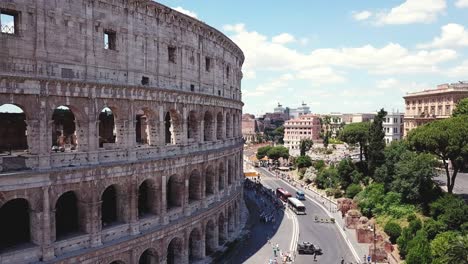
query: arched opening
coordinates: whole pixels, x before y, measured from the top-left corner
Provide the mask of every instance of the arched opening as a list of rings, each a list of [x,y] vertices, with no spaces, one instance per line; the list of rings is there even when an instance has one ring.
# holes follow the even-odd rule
[[[226,114],[226,138],[232,138],[233,131],[233,127],[231,126],[233,126],[231,116],[230,114]]]
[[[148,124],[149,120],[147,115],[144,110],[139,110],[136,114],[136,124],[135,129],[136,139],[136,143],[143,145],[148,144],[149,144],[150,140],[149,139],[149,126]]]
[[[227,171],[228,177],[228,185],[231,185],[232,183],[233,172],[233,168],[232,161],[230,160],[228,160],[228,173]]]
[[[76,195],[72,190],[61,195],[59,199],[57,200],[55,208],[56,237],[57,240],[63,239],[79,232],[80,231],[79,222],[78,201]]]
[[[103,193],[101,198],[102,202],[101,207],[101,215],[102,225],[104,228],[118,222],[118,216],[117,197],[117,191],[115,185],[110,185],[112,186],[107,187]]]
[[[12,248],[26,244],[30,242],[30,225],[29,204],[27,200],[23,199],[14,199],[4,204],[0,209],[0,252],[2,252]]]
[[[191,202],[201,200],[202,188],[202,181],[200,173],[196,170],[193,170],[189,178],[189,202]]]
[[[190,111],[187,120],[187,138],[192,141],[197,142],[199,138],[198,133],[198,123],[197,116],[195,111]]]
[[[159,256],[156,251],[157,250],[152,249],[148,249],[144,251],[140,257],[139,260],[138,264],[159,264]]]
[[[209,141],[213,140],[213,119],[211,113],[208,111],[206,111],[204,117],[204,141]]]
[[[139,187],[138,194],[138,213],[139,217],[143,217],[149,215],[158,213],[156,212],[155,203],[157,202],[155,197],[156,193],[156,191],[151,181],[151,180],[148,179],[143,182]]]
[[[168,246],[167,252],[167,256],[166,261],[167,259],[167,264],[176,264],[183,263],[183,243],[182,239],[178,238],[177,238],[172,239],[172,240]]]
[[[228,210],[228,231],[230,237],[234,231],[234,218],[232,210],[232,207],[229,207]]]
[[[215,190],[215,177],[214,173],[213,168],[212,166],[208,166],[206,169],[205,176],[205,186],[206,184],[205,192],[207,196],[210,195],[214,194]]]
[[[216,245],[215,226],[215,225],[211,219],[207,224],[206,226],[205,239],[205,255],[207,256],[213,254],[216,250],[217,245]]]
[[[125,264],[125,262],[121,261],[114,261],[109,264]]]
[[[170,112],[167,112],[165,116],[165,143],[168,144],[175,144],[175,141],[173,137],[173,132],[174,130],[173,123]]]
[[[218,218],[218,244],[219,246],[223,245],[226,241],[225,223],[225,219],[223,214],[221,213]]]
[[[106,107],[100,112],[99,117],[99,146],[100,148],[104,147],[104,144],[108,144],[115,143],[117,139],[116,140],[116,135],[115,122],[114,115],[111,109],[107,107]]]
[[[167,183],[166,193],[167,205],[167,209],[171,209],[179,207],[181,208],[184,195],[184,188],[185,186],[183,177],[178,175],[172,175],[169,179]]]
[[[224,189],[225,181],[225,170],[224,163],[221,162],[219,165],[218,172],[218,176],[219,180],[218,181],[218,188],[220,191]]]
[[[75,131],[76,130],[75,123],[75,117],[73,113],[68,106],[59,106],[54,110],[52,118],[53,122],[52,141],[52,150],[64,152],[64,151],[76,149],[78,143],[76,138]]]
[[[189,262],[192,263],[203,258],[202,242],[202,238],[200,230],[196,228],[190,233],[189,240]]]
[[[217,117],[217,122],[216,137],[219,141],[220,140],[223,138],[223,116],[221,112],[218,112]]]
[[[9,152],[7,153],[12,154],[11,152],[15,150],[23,151],[28,149],[27,140],[27,133],[26,116],[23,110],[19,107],[15,105],[11,104],[4,104],[0,106],[0,153],[4,151]]]

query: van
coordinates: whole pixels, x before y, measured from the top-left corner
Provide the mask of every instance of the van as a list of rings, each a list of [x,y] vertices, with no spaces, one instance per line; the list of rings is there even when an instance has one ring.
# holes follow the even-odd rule
[[[296,198],[299,200],[305,200],[305,197],[304,192],[300,191],[297,191],[296,194]]]

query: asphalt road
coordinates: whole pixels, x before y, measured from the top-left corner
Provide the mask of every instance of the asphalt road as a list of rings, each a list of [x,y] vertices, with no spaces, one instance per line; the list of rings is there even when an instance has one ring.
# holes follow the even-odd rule
[[[313,262],[313,255],[297,255],[296,262],[294,263],[309,263],[340,264],[343,257],[346,263],[357,263],[349,247],[341,235],[340,232],[335,224],[327,223],[315,223],[315,215],[319,218],[329,218],[325,211],[315,203],[307,199],[303,202],[306,207],[307,215],[298,215],[299,229],[299,241],[308,241],[319,245],[323,251],[323,255],[317,257],[317,261]],[[257,168],[262,174],[262,182],[263,184],[275,189],[279,187],[283,188],[294,195],[297,191],[281,180],[274,177],[266,177],[263,175],[271,175],[268,171],[262,168]],[[326,207],[329,205],[325,204],[323,205]]]

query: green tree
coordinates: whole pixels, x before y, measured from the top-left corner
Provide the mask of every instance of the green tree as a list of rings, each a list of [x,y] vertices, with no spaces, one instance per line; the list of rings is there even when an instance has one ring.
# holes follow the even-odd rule
[[[396,241],[401,234],[402,230],[400,226],[400,225],[395,222],[391,221],[390,221],[388,222],[387,222],[384,228],[384,232],[390,237],[390,241],[394,244],[396,243]]]
[[[340,180],[340,182],[342,189],[345,189],[353,182],[352,175],[353,172],[357,170],[354,164],[350,158],[346,158],[342,160],[338,164],[337,168]]]
[[[384,191],[384,187],[383,184],[381,184],[373,183],[366,188],[355,197],[356,200],[361,211],[365,216],[370,217],[373,215],[373,211],[380,202],[383,201],[385,195]]]
[[[430,214],[433,218],[447,226],[448,230],[458,230],[463,223],[465,223],[468,218],[468,205],[462,199],[450,194],[446,194],[438,199],[434,202],[430,204]]]
[[[431,153],[440,158],[443,162],[446,174],[447,186],[448,192],[452,194],[455,183],[456,177],[459,171],[463,169],[464,165],[468,163],[468,115],[460,115],[460,116],[434,121],[413,130],[409,133],[408,138],[409,143],[416,151]],[[449,165],[447,161],[450,161],[453,169],[452,174],[449,169]]]
[[[462,236],[461,235],[456,237],[455,241],[453,241],[450,245],[449,243],[449,248],[446,255],[446,263],[453,263],[468,264],[468,235],[466,234]]]
[[[404,201],[412,203],[425,203],[430,201],[433,197],[433,191],[435,187],[432,178],[436,175],[434,167],[436,163],[436,161],[432,155],[424,153],[420,154],[412,152],[406,152],[395,166],[395,178],[391,185],[391,189],[396,192],[401,193]]]
[[[430,264],[432,261],[432,257],[430,244],[426,234],[423,230],[419,230],[416,235],[408,244],[408,254],[406,258],[406,264]]]
[[[277,147],[272,147],[269,151],[268,149],[267,155],[270,159],[277,160],[280,158],[288,159],[289,157],[289,151],[286,147],[282,146],[275,146]]]
[[[432,218],[428,218],[424,223],[423,228],[427,234],[429,239],[431,240],[435,238],[436,235],[440,233],[445,231],[447,228],[446,224],[441,221],[437,221]]]
[[[312,166],[312,161],[310,157],[306,155],[307,156],[299,156],[296,160],[296,166],[299,168],[306,168]]]
[[[360,185],[358,184],[351,184],[347,187],[346,192],[346,197],[351,198],[351,199],[355,197],[358,193],[362,191],[362,189]]]
[[[452,116],[454,117],[464,115],[468,115],[468,98],[464,98],[458,102],[456,107],[453,111]]]
[[[405,153],[409,151],[407,142],[404,139],[399,141],[394,141],[384,149],[385,162],[382,166],[378,167],[375,171],[374,176],[375,181],[378,182],[383,183],[386,191],[390,190],[391,184],[393,182],[395,174],[395,166],[401,159]]]
[[[319,172],[315,180],[315,182],[318,188],[322,189],[329,188],[335,188],[338,184],[338,173],[335,167],[330,167],[319,171]]]
[[[263,146],[265,147],[260,147],[257,151],[256,155],[257,159],[261,159],[266,156],[267,156],[268,151],[269,151],[274,147],[270,146]]]
[[[301,138],[299,147],[300,149],[300,156],[305,156],[307,152],[308,151],[312,148],[313,144],[313,141],[310,139],[302,139]]]
[[[322,160],[316,160],[318,161],[313,161],[313,162],[312,166],[318,171],[320,171],[325,168],[326,165],[324,161]]]
[[[458,263],[468,264],[468,236],[466,235],[462,236],[458,233],[453,231],[449,231],[438,234],[431,242],[431,251],[433,258],[433,264]]]
[[[341,140],[349,144],[359,144],[360,152],[360,161],[363,162],[363,154],[367,161],[367,145],[369,136],[370,122],[362,122],[360,123],[352,123],[344,126],[344,127],[340,134],[340,140]]]
[[[368,164],[370,175],[374,175],[373,174],[376,168],[384,164],[385,160],[384,150],[386,145],[384,140],[385,136],[385,132],[383,130],[383,126],[382,124],[384,119],[387,114],[387,112],[382,108],[377,114],[374,119],[370,127],[369,133],[368,160]]]
[[[276,141],[280,144],[284,144],[284,126],[280,126],[278,127],[274,130],[275,140]]]
[[[323,140],[323,144],[325,148],[325,149],[329,149],[328,148],[330,137],[330,133],[332,133],[328,131],[324,133]]]

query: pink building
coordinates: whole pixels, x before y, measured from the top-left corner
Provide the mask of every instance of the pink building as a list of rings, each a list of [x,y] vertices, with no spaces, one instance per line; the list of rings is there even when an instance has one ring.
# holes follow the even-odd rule
[[[299,149],[299,144],[302,139],[310,139],[315,142],[320,140],[320,134],[321,128],[320,121],[320,117],[316,115],[310,114],[306,114],[308,115],[303,115],[295,119],[290,120],[285,122],[284,127],[285,127],[284,138],[284,142],[286,147],[290,149]]]

